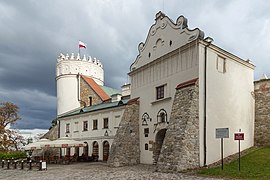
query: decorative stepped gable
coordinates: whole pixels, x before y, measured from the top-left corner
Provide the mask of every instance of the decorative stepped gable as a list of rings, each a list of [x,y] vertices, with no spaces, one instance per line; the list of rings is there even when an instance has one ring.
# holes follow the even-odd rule
[[[163,56],[169,52],[173,51],[182,46],[197,39],[204,39],[204,33],[200,29],[196,28],[192,30],[188,29],[187,20],[184,16],[179,16],[175,23],[170,19],[166,16],[161,11],[156,14],[155,24],[152,25],[148,33],[145,43],[141,42],[138,46],[139,55],[137,57],[134,63],[131,65],[130,70],[132,71],[141,67]],[[174,38],[177,37],[177,39]]]

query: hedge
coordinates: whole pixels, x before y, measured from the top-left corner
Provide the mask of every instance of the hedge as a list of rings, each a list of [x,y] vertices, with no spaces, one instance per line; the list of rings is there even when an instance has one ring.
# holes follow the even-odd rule
[[[12,159],[19,159],[26,158],[27,156],[26,152],[16,151],[13,151],[9,152],[0,152],[0,158],[1,160],[5,159],[3,160]]]

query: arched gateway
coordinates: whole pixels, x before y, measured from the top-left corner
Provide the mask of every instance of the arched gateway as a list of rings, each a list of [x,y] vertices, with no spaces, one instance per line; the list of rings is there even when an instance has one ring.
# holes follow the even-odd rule
[[[155,164],[157,163],[160,153],[163,143],[167,129],[162,129],[158,131],[156,135],[155,140],[153,155],[154,163]]]
[[[104,141],[103,144],[103,161],[107,161],[108,159],[109,153],[109,149],[110,147],[108,141]]]

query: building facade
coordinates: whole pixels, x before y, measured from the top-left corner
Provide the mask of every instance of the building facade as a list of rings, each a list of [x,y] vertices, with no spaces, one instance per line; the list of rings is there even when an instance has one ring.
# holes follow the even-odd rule
[[[103,66],[100,61],[95,58],[88,57],[87,59],[84,55],[82,59],[79,55],[75,58],[73,52],[71,56],[62,54],[57,58],[56,73],[57,95],[57,117],[58,137],[67,137],[84,142],[87,147],[79,147],[62,150],[62,154],[72,155],[76,153],[77,155],[94,156],[99,157],[99,160],[107,161],[110,148],[121,119],[130,94],[130,85],[126,84],[123,87],[123,101],[122,98],[122,92],[116,89],[108,87],[104,85],[104,75]]]
[[[238,144],[233,138],[234,133],[240,131],[245,133],[245,139],[241,144],[242,151],[254,145],[254,115],[255,101],[253,80],[254,66],[248,60],[244,60],[214,45],[211,38],[204,38],[204,32],[197,28],[192,30],[188,28],[187,19],[182,15],[174,22],[161,12],[156,14],[155,23],[151,26],[145,41],[138,46],[139,54],[131,65],[129,74],[131,83],[122,86],[122,92],[104,86],[103,67],[100,62],[90,61],[83,58],[80,62],[80,56],[76,59],[61,55],[58,60],[57,67],[57,84],[58,118],[60,130],[59,137],[69,136],[74,139],[83,141],[88,144],[87,148],[69,150],[71,153],[99,155],[99,160],[108,160],[108,164],[112,166],[121,166],[139,164],[156,164],[158,171],[172,172],[209,165],[220,159],[220,139],[216,139],[216,128],[229,128],[229,138],[224,138],[224,157],[238,152]],[[67,63],[70,68],[65,68]]]
[[[124,110],[127,103],[127,99],[122,101],[110,102],[102,104],[94,105],[72,111],[68,113],[64,114],[58,118],[60,131],[60,137],[69,137],[75,140],[83,141],[87,146],[85,147],[70,148],[69,155],[76,154],[80,156],[83,154],[86,156],[98,156],[100,160],[107,161],[109,154],[110,147],[113,141],[121,119],[123,115]]]
[[[253,79],[254,65],[224,50],[210,42],[208,38],[204,39],[204,34],[201,30],[197,28],[193,30],[188,29],[187,19],[181,15],[174,23],[160,11],[156,16],[155,23],[151,26],[145,42],[138,45],[139,53],[135,61],[131,66],[129,74],[131,81],[131,99],[139,98],[139,141],[140,163],[149,164],[157,164],[158,170],[163,171],[180,171],[184,169],[193,168],[210,164],[220,159],[220,139],[216,139],[215,134],[216,128],[229,128],[229,138],[224,140],[224,153],[225,157],[237,152],[237,143],[233,138],[233,134],[240,130],[246,134],[245,141],[241,143],[242,150],[253,146],[254,124],[254,93]],[[120,156],[109,161],[113,165],[129,165],[124,163],[119,162]],[[114,148],[124,152],[121,146],[111,148]]]

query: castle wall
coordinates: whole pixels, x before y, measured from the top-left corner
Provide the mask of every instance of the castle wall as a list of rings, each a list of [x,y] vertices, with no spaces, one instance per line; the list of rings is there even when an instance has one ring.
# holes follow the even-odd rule
[[[111,148],[108,163],[111,166],[116,167],[123,166],[132,165],[140,163],[139,132],[139,103],[138,99],[132,99],[127,105],[120,123]]]
[[[82,80],[84,79],[80,77],[80,97],[82,102],[85,103],[86,106],[90,106],[90,102],[89,97],[92,97],[92,105],[94,105],[99,104],[103,102],[102,100],[94,91],[85,81],[86,80]]]
[[[79,85],[79,80],[77,76],[78,74],[87,76],[92,78],[96,83],[100,85],[104,85],[104,76],[103,67],[100,61],[95,58],[94,59],[85,57],[85,55],[82,59],[79,55],[76,58],[72,52],[71,57],[67,54],[66,56],[62,54],[57,58],[56,71],[56,75],[57,97],[57,114],[58,116],[69,111],[74,109],[80,107],[79,95],[80,89]]]
[[[270,79],[261,79],[263,80],[255,81],[255,108],[255,127],[254,144],[257,146],[270,146],[270,136],[269,132],[270,126]]]
[[[198,86],[194,84],[190,86],[181,88],[176,90],[171,115],[170,122],[167,129],[161,151],[158,159],[157,166],[157,170],[163,172],[173,172],[180,171],[185,169],[194,168],[199,166],[199,97]]]
[[[51,128],[47,133],[42,136],[42,138],[45,138],[50,140],[54,140],[58,139],[59,133],[59,124],[57,124]]]

